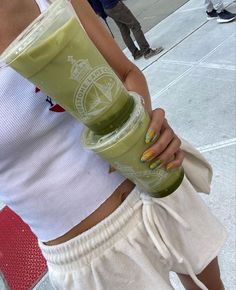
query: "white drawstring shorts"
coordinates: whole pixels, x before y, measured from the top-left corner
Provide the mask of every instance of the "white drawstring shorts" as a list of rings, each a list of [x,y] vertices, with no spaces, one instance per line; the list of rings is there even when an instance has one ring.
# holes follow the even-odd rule
[[[197,278],[196,274],[200,273],[218,254],[224,242],[226,235],[224,228],[210,212],[188,180],[184,178],[181,186],[172,194],[164,198],[156,199],[141,193],[135,188],[117,210],[97,225],[80,235],[62,244],[54,246],[47,246],[39,242],[42,252],[47,261],[50,279],[55,289],[72,290],[165,290],[173,289],[169,280],[169,271],[190,275],[200,289],[208,290]]]

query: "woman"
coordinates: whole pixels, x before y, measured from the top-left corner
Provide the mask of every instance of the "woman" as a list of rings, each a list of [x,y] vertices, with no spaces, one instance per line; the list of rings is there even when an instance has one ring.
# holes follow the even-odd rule
[[[51,98],[45,95],[26,80],[9,68],[2,68],[0,72],[0,96],[1,100],[0,115],[0,188],[3,193],[0,198],[22,217],[39,239],[39,244],[48,264],[50,278],[55,289],[91,289],[163,290],[172,288],[168,278],[169,271],[176,271],[186,289],[224,289],[221,279],[217,259],[217,255],[223,243],[225,236],[223,228],[209,212],[196,193],[189,181],[185,178],[180,187],[171,195],[162,199],[153,199],[138,191],[132,183],[117,172],[109,173],[108,164],[91,152],[84,151],[79,142],[82,125],[66,113],[61,111]],[[87,33],[98,49],[120,78],[128,90],[137,92],[144,100],[145,106],[151,117],[150,127],[147,133],[147,139],[159,137],[152,147],[154,153],[153,162],[161,159],[163,167],[174,168],[181,166],[184,154],[180,148],[180,139],[176,136],[166,120],[162,109],[152,110],[149,94],[145,78],[135,65],[128,61],[110,35],[97,18],[85,0],[73,0],[72,4]],[[2,0],[0,10],[0,53],[4,50],[15,37],[49,5],[45,0],[32,1],[28,0]]]

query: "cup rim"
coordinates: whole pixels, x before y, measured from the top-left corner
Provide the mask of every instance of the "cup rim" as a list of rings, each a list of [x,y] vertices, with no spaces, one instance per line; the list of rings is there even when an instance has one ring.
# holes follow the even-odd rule
[[[141,115],[145,110],[143,106],[142,100],[141,96],[134,92],[129,92],[129,93],[134,99],[136,104],[134,110],[131,114],[130,118],[128,120],[124,125],[116,130],[115,130],[118,135],[119,139],[119,141],[118,142],[122,140],[127,134],[123,133],[127,130],[127,128],[131,126],[131,121],[134,126],[132,127],[137,127],[137,120],[139,120]],[[108,147],[112,146],[115,142],[111,140],[111,136],[112,136],[114,132],[108,133],[107,135],[101,136],[101,137],[97,143],[91,143],[85,142],[85,140],[86,136],[90,133],[95,135],[92,131],[92,130],[88,128],[84,128],[82,132],[80,140],[81,140],[82,145],[88,149],[95,150],[98,152],[103,151],[104,147],[108,148]]]

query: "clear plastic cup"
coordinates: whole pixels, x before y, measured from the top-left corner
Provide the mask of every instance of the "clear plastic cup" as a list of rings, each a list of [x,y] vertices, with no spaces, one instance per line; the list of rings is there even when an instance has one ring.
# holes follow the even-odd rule
[[[118,127],[126,121],[133,109],[133,100],[130,96],[120,80],[108,64],[87,35],[76,14],[69,0],[57,0],[44,12],[36,19],[13,41],[0,57],[0,62],[11,67],[37,86],[44,92],[54,99],[66,110],[92,130],[98,134],[105,134],[113,130]]]
[[[109,134],[102,136],[97,135],[92,131],[87,128],[81,133],[81,142],[85,148],[92,150],[104,159],[108,161],[112,166],[119,171],[126,177],[133,181],[140,189],[155,197],[163,197],[168,195],[175,191],[181,183],[184,175],[183,168],[174,169],[168,172],[164,167],[149,169],[150,163],[146,162],[144,163],[140,160],[143,153],[150,145],[145,143],[145,136],[150,123],[150,118],[143,106],[140,97],[135,94],[133,94],[135,105],[134,109],[130,117],[122,127]]]

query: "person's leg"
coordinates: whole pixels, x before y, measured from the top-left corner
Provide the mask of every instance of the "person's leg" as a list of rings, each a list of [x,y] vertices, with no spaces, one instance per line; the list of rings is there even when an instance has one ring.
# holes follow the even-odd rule
[[[217,258],[215,258],[201,273],[197,275],[197,277],[202,283],[206,285],[206,287],[210,290],[223,290],[225,289],[220,276],[220,271]],[[200,289],[195,283],[189,275],[179,274],[178,275],[178,276],[182,283],[186,290],[198,290]]]
[[[211,0],[212,4],[214,8],[217,12],[218,13],[220,13],[224,8],[223,1],[221,0]]]
[[[208,0],[204,0],[204,5],[207,12],[210,12],[214,9],[212,1]]]
[[[221,0],[204,0],[204,4],[207,12],[211,12],[214,8],[218,13],[221,12],[224,8],[223,1]]]
[[[131,37],[130,33],[130,29],[124,24],[117,20],[113,19],[117,25],[120,31],[124,42],[129,50],[134,57],[135,53],[138,49],[135,45]]]
[[[130,10],[122,2],[118,2],[116,6],[111,9],[107,9],[105,10],[107,14],[117,22],[124,24],[125,26],[131,30],[142,52],[143,52],[147,51],[150,47],[145,37],[140,24]],[[122,36],[124,40],[125,41],[129,41],[131,40],[127,37],[127,33],[122,32],[124,33]],[[126,44],[128,48],[130,47]]]
[[[211,0],[205,0],[204,3],[206,9],[207,19],[209,20],[216,19],[218,16],[218,14],[216,10],[214,9],[213,4]]]
[[[232,21],[236,19],[236,14],[230,12],[225,9],[224,10],[224,5],[222,0],[204,0],[204,2],[206,10],[207,18],[208,20],[217,18],[217,22],[222,23],[226,23]]]

